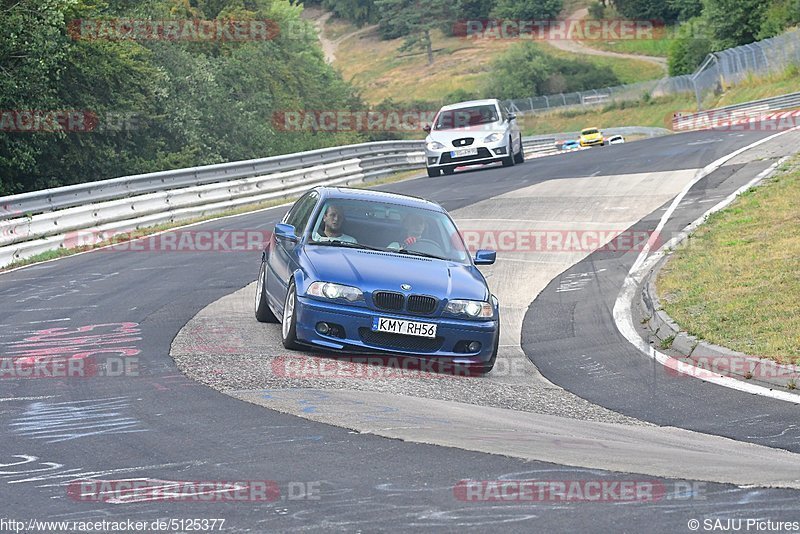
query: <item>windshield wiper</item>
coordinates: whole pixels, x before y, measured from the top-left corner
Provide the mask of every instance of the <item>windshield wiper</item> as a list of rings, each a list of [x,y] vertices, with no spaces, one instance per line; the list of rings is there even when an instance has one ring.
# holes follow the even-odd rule
[[[422,252],[405,249],[401,248],[402,249],[390,249],[388,250],[396,253],[410,255],[424,257],[434,259],[444,260],[447,261],[447,258],[443,258],[438,256]]]
[[[345,241],[339,241],[333,240],[331,241],[311,241],[310,244],[321,246],[330,246],[360,249],[370,250],[382,252],[387,252],[387,249],[383,248],[370,246],[362,244]]]

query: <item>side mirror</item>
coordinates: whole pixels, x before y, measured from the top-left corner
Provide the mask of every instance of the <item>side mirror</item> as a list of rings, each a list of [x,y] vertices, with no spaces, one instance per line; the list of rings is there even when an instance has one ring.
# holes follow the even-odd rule
[[[295,228],[291,225],[282,223],[278,223],[275,228],[275,237],[288,240],[298,243],[299,239],[295,233]]]
[[[431,130],[431,126],[427,124],[422,127],[423,131],[428,132],[428,134]]]
[[[474,261],[475,265],[491,265],[495,263],[496,259],[496,251],[490,250],[478,250],[475,255]]]
[[[508,116],[508,121],[510,122],[516,119],[516,114],[512,113],[509,113]]]

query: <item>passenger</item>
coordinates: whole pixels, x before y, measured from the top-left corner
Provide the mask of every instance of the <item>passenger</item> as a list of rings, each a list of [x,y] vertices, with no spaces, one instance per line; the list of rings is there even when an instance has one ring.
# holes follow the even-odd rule
[[[344,242],[357,243],[356,239],[350,235],[344,234],[341,230],[346,218],[341,208],[334,204],[329,204],[326,209],[320,227],[322,234],[320,234],[315,230],[312,235],[313,241],[340,241]]]
[[[416,214],[409,214],[404,220],[403,224],[404,232],[406,236],[401,242],[392,242],[387,248],[397,249],[406,248],[412,245],[422,238],[427,226],[425,218],[423,216]]]

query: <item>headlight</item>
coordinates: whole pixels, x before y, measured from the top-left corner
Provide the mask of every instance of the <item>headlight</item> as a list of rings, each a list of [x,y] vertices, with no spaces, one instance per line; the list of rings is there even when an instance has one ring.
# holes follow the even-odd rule
[[[465,315],[471,318],[491,318],[493,315],[493,310],[491,304],[483,301],[461,300],[450,300],[445,308],[448,313],[459,315]]]
[[[439,150],[445,148],[443,144],[436,141],[431,141],[427,143],[427,148],[430,150]]]
[[[308,295],[330,299],[344,299],[353,302],[363,299],[363,294],[361,290],[354,287],[338,284],[326,282],[313,282],[309,287],[306,293]]]
[[[503,134],[501,133],[492,133],[484,139],[484,143],[491,143],[499,141],[503,138]]]

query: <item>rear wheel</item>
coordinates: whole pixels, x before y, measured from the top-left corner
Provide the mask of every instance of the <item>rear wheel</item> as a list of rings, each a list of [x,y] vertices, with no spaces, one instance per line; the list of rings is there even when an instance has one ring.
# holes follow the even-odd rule
[[[439,169],[433,169],[429,167],[426,167],[428,177],[437,177],[441,174],[440,173]]]
[[[520,164],[524,163],[525,159],[524,150],[521,134],[519,140],[520,149],[518,154],[516,155],[515,156],[515,162],[516,164]]]
[[[262,261],[258,276],[255,297],[255,317],[259,322],[268,323],[277,323],[278,319],[274,314],[269,307],[265,292],[266,290],[266,262]]]
[[[282,319],[282,343],[286,349],[292,350],[296,350],[300,348],[297,343],[296,330],[296,315],[297,297],[296,288],[293,278],[289,284],[286,297]]]

